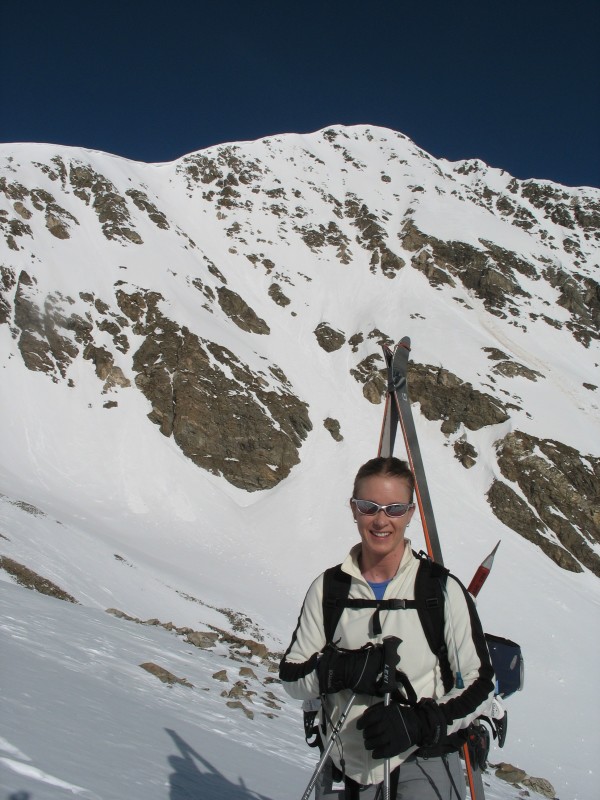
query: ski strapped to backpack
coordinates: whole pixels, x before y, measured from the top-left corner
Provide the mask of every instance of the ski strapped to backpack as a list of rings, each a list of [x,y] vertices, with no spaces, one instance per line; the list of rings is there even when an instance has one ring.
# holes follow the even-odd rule
[[[411,342],[409,337],[404,337],[393,351],[384,343],[383,352],[388,372],[388,386],[379,451],[380,455],[391,456],[393,451],[396,425],[401,428],[408,460],[415,477],[415,492],[429,556],[439,564],[443,564],[439,535],[428,490],[426,476],[408,394],[408,366]],[[487,753],[473,752],[466,743],[463,751],[471,800],[484,800],[485,792],[481,775],[480,763],[484,763]],[[494,648],[496,661],[501,657],[510,664],[512,673],[518,665],[519,679],[517,689],[522,687],[522,659],[519,646],[505,639],[509,646]],[[493,560],[494,550],[478,570],[474,579],[476,585],[473,594],[477,594],[488,574]],[[494,703],[500,707],[499,716],[494,718],[499,742],[503,743],[506,731],[506,716],[496,699]],[[475,736],[475,740],[481,743],[482,737]]]

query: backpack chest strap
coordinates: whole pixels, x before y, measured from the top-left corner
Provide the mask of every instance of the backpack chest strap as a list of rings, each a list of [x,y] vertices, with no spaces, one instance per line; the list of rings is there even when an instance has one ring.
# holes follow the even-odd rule
[[[349,598],[326,598],[323,602],[324,607],[336,610],[340,613],[345,608],[356,609],[371,608],[375,609],[372,619],[373,631],[373,635],[381,635],[382,631],[380,617],[379,615],[380,611],[413,609],[417,609],[417,604],[415,600],[396,599],[398,598],[385,600]]]

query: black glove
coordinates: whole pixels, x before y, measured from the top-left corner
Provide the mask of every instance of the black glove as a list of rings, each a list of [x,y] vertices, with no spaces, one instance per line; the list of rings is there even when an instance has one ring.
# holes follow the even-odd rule
[[[384,661],[383,646],[369,643],[359,650],[347,650],[339,648],[333,644],[329,644],[324,650],[318,662],[317,669],[320,693],[334,693],[344,689],[349,689],[354,692],[374,695],[377,691],[378,676],[382,673]]]
[[[372,706],[365,711],[357,722],[357,729],[362,730],[366,750],[372,750],[374,759],[383,759],[398,755],[413,746],[424,746],[429,747],[439,744],[446,736],[447,724],[442,710],[433,699],[421,699],[417,705],[411,707],[394,702],[386,707],[382,702]]]

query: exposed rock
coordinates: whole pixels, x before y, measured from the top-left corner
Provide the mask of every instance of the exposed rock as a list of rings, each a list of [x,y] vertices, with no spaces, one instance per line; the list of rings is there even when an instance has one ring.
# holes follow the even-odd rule
[[[252,697],[257,694],[255,691],[249,690],[247,682],[243,681],[236,681],[231,689],[222,691],[220,696],[232,698],[243,698],[252,703]]]
[[[553,532],[561,544],[582,564],[600,577],[600,557],[587,542],[593,545],[600,543],[600,458],[582,455],[574,449],[554,440],[543,440],[519,431],[513,431],[497,444],[498,463],[503,475],[509,480],[517,484],[542,524]]]
[[[18,508],[26,513],[36,517],[46,517],[47,515],[41,510],[32,504],[26,502],[18,499],[12,499],[0,493],[0,499]]]
[[[321,348],[328,352],[338,351],[345,343],[346,339],[343,332],[334,330],[327,322],[321,322],[314,331],[314,333]]]
[[[20,220],[30,220],[34,214],[24,205],[23,200],[29,200],[36,210],[44,213],[46,226],[52,235],[60,239],[70,239],[70,226],[80,224],[75,216],[58,204],[52,194],[40,188],[30,189],[17,183],[8,183],[5,178],[0,178],[0,190],[10,199],[14,199],[13,208],[21,219],[3,219],[0,214],[0,227],[5,229],[5,237],[10,248],[17,250],[19,249],[14,236],[32,235],[31,227]]]
[[[4,556],[0,556],[0,569],[2,569],[15,578],[17,583],[24,587],[52,597],[72,603],[77,604],[78,602],[75,598],[48,579],[39,575],[30,569],[8,557]]]
[[[247,717],[251,720],[254,718],[254,714],[251,710],[246,708],[241,701],[231,700],[226,703],[227,706],[234,709],[241,709]]]
[[[270,329],[266,322],[256,314],[252,308],[235,292],[225,287],[221,287],[217,289],[218,300],[221,307],[225,314],[227,314],[238,327],[245,331],[262,335],[270,334]]]
[[[517,787],[526,787],[552,800],[556,797],[555,789],[550,782],[543,778],[530,777],[525,771],[507,762],[501,762],[498,764],[490,764],[495,770],[495,776]],[[519,796],[529,796],[528,792],[522,791]]]
[[[143,669],[155,676],[160,680],[170,686],[177,684],[183,685],[190,688],[194,688],[192,684],[187,679],[178,677],[164,668],[159,666],[152,662],[146,662],[138,665]]]
[[[367,339],[371,340],[375,340],[381,348],[384,344],[392,348],[394,344],[394,340],[386,334],[377,328],[373,328],[367,335]]]
[[[277,387],[271,388],[265,377],[253,372],[226,349],[214,343],[201,340],[185,328],[181,329],[158,310],[159,294],[149,293],[145,297],[120,306],[136,316],[141,308],[145,313],[145,321],[139,320],[135,330],[146,338],[132,360],[137,386],[152,403],[151,420],[159,425],[162,433],[173,437],[186,456],[199,466],[224,477],[232,484],[250,491],[268,488],[282,480],[299,460],[298,448],[312,426],[304,403],[295,396],[281,371],[270,370]]]
[[[348,339],[348,342],[352,349],[352,352],[357,352],[359,346],[364,340],[364,335],[360,332],[355,334]]]
[[[552,784],[547,780],[543,778],[527,776],[522,780],[522,784],[533,791],[543,796],[552,800],[556,797],[556,792]]]
[[[275,303],[283,307],[289,305],[291,301],[284,293],[281,289],[280,285],[274,282],[269,288],[268,293]]]
[[[482,250],[461,241],[444,241],[425,234],[417,228],[412,219],[407,218],[399,235],[405,249],[416,254],[412,259],[413,266],[426,274],[433,286],[437,286],[444,283],[454,285],[453,277],[458,277],[465,287],[480,297],[489,311],[502,317],[505,309],[517,313],[516,308],[510,302],[516,297],[530,297],[521,287],[514,272],[534,277],[538,277],[535,268],[515,254],[484,240]]]
[[[368,356],[356,365],[356,367],[350,370],[350,373],[358,382],[363,384],[363,395],[370,402],[374,404],[380,404],[387,391],[387,371],[379,365],[383,363],[383,357],[377,353]]]
[[[174,686],[177,682],[183,686],[187,686],[191,689],[195,688],[189,681],[184,678],[179,678],[171,672],[163,667],[159,667],[158,664],[155,664],[151,661],[147,661],[143,664],[140,664],[140,667],[148,672],[152,675],[154,675],[161,681],[168,684],[170,686]]]
[[[14,325],[21,331],[18,343],[25,365],[31,370],[47,372],[55,381],[58,375],[65,377],[67,368],[80,351],[76,343],[88,339],[91,325],[75,314],[65,316],[64,307],[72,302],[69,298],[63,298],[57,295],[50,295],[44,299],[39,295],[34,280],[23,270],[17,284],[14,301]]]
[[[376,273],[378,267],[387,278],[394,278],[397,272],[405,266],[404,260],[398,255],[391,251],[387,243],[387,235],[385,229],[379,223],[377,216],[369,210],[368,206],[354,195],[349,194],[345,204],[345,211],[346,215],[360,231],[357,241],[366,249],[371,252],[370,271]]]
[[[538,377],[544,378],[545,376],[541,373],[515,361],[509,360],[504,361],[500,361],[492,367],[492,372],[508,377],[522,377],[532,381],[537,381]]]
[[[33,216],[31,211],[25,207],[21,201],[16,201],[13,205],[15,212],[24,219],[27,220]]]
[[[157,207],[151,202],[145,193],[139,190],[131,189],[124,193],[130,197],[137,208],[145,212],[153,223],[159,228],[165,230],[170,228],[167,218],[163,212],[159,211]]]
[[[239,671],[240,676],[243,677],[247,677],[251,678],[255,680],[259,680],[258,679],[254,671],[249,667],[241,667]]]
[[[498,424],[506,421],[509,417],[506,409],[499,400],[474,388],[471,384],[462,381],[455,375],[445,369],[411,362],[409,369],[410,401],[420,403],[422,413],[430,420],[443,420],[441,430],[447,435],[456,432],[462,423],[469,430],[478,430],[486,426]]]
[[[478,454],[475,448],[467,440],[466,435],[462,435],[454,444],[454,450],[456,457],[463,466],[468,469],[475,465],[477,456]]]
[[[69,178],[74,194],[87,205],[91,204],[98,217],[104,235],[107,239],[138,244],[143,244],[140,235],[134,230],[126,199],[118,193],[115,186],[104,176],[96,172],[91,166],[73,161],[70,165]]]
[[[94,363],[97,377],[104,382],[103,393],[105,393],[116,387],[126,388],[131,385],[130,381],[125,377],[120,367],[115,365],[113,356],[103,347],[98,347],[90,344],[85,348],[83,356],[85,359],[90,360]]]
[[[523,781],[523,779],[527,777],[527,773],[523,770],[510,764],[502,761],[499,765],[496,765],[496,776],[507,782],[514,784],[517,784]]]
[[[497,348],[489,347],[484,347],[482,350],[488,354],[488,358],[498,362],[492,368],[492,372],[508,377],[523,377],[532,381],[537,381],[538,377],[545,378],[543,374],[511,359],[507,354]]]
[[[224,669],[218,671],[212,675],[213,679],[223,682],[228,682],[229,680],[227,673],[228,672]]]
[[[334,440],[338,442],[343,441],[343,437],[340,432],[340,424],[338,420],[329,417],[324,420],[324,426],[329,432]]]
[[[16,277],[14,271],[7,267],[1,266],[0,269],[0,324],[8,324],[11,316],[11,305],[4,295],[11,291],[16,286]]]
[[[575,274],[569,275],[563,269],[549,267],[544,270],[544,275],[551,285],[559,291],[558,305],[568,310],[573,317],[565,324],[573,333],[574,337],[587,347],[591,340],[600,338],[600,284],[590,277]]]
[[[203,632],[191,631],[186,636],[186,641],[190,642],[193,645],[202,649],[210,649],[214,647],[219,638],[219,634],[214,632]]]
[[[546,527],[531,508],[512,488],[502,481],[495,479],[487,493],[487,498],[494,513],[503,523],[539,547],[559,566],[569,571],[576,572],[583,572],[582,568],[578,561],[564,548],[549,539]]]
[[[342,264],[349,264],[351,260],[351,254],[348,248],[349,240],[334,221],[330,221],[326,228],[322,223],[317,227],[296,227],[306,245],[315,253],[326,245],[337,247],[337,251],[336,255]]]

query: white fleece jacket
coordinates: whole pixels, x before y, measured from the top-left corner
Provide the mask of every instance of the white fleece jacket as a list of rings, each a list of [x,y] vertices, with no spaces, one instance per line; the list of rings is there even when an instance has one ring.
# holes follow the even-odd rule
[[[446,581],[447,592],[445,603],[445,636],[450,664],[454,675],[460,668],[465,688],[453,688],[445,694],[438,660],[430,648],[422,628],[417,609],[379,611],[382,633],[378,636],[370,635],[373,608],[344,609],[332,640],[341,648],[358,649],[370,641],[379,643],[387,636],[397,636],[401,641],[399,648],[400,661],[398,668],[405,673],[414,688],[418,698],[432,698],[437,700],[446,717],[449,734],[466,727],[480,714],[488,713],[494,690],[493,672],[482,629],[473,603],[460,583],[450,575]],[[319,697],[319,683],[316,669],[317,655],[326,645],[323,623],[323,573],[311,585],[306,596],[291,643],[281,662],[280,675],[284,688],[291,697],[301,700]],[[377,784],[383,780],[384,760],[376,759],[364,747],[362,733],[355,728],[357,720],[369,705],[380,702],[382,698],[358,694],[340,736],[346,774],[363,785]],[[405,550],[398,571],[386,588],[384,599],[395,598],[413,600],[417,572],[420,563],[411,550],[410,541],[406,540]],[[342,565],[342,570],[351,576],[349,598],[374,599],[373,591],[360,571],[358,560],[361,546],[359,542],[349,553]],[[349,690],[326,696],[327,712],[335,723],[351,694]],[[413,748],[391,759],[392,770],[413,752]],[[335,747],[331,754],[335,764],[339,767],[340,748]]]

